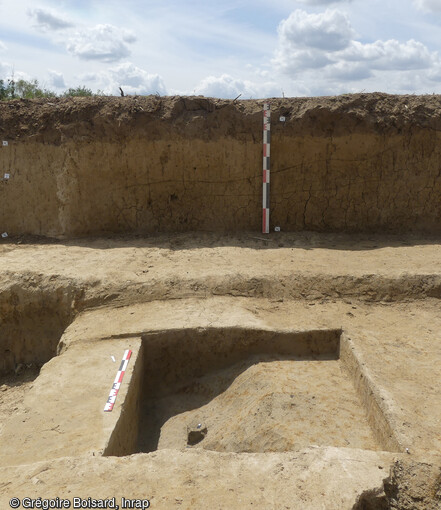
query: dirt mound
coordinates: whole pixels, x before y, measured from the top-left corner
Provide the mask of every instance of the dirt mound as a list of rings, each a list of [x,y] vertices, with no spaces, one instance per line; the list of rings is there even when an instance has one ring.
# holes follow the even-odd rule
[[[269,360],[252,364],[245,363],[194,381],[176,394],[157,401],[145,411],[147,416],[153,414],[167,416],[175,414],[162,425],[157,449],[167,448],[184,449],[188,443],[187,427],[192,423],[205,423],[206,435],[194,446],[221,452],[279,452],[297,450],[310,445],[350,447],[376,450],[377,446],[367,423],[366,417],[350,381],[341,370],[337,360],[317,361],[283,360]]]

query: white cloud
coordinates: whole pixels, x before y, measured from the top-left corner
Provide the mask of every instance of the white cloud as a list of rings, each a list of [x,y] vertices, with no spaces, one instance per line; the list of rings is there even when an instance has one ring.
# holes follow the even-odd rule
[[[0,62],[0,79],[6,80],[13,79],[15,82],[22,79],[28,81],[33,79],[29,74],[16,69],[14,65],[6,62]]]
[[[309,5],[329,5],[335,3],[352,2],[352,0],[299,0],[301,3]]]
[[[26,80],[30,80],[31,78],[28,73],[17,70],[14,65],[8,62],[0,62],[0,79],[6,80],[10,79],[14,79],[16,81],[22,79]]]
[[[439,35],[441,0],[412,0],[408,2],[367,2],[344,0],[273,0],[269,9],[267,0],[228,0],[224,2],[157,0],[148,3],[148,9],[138,9],[110,0],[105,5],[99,2],[38,0],[15,0],[12,10],[7,2],[0,0],[0,14],[5,30],[0,32],[0,38],[7,46],[6,53],[0,49],[1,72],[10,77],[13,62],[15,71],[22,70],[54,90],[63,90],[50,83],[72,87],[81,85],[119,95],[119,84],[128,94],[158,92],[163,93],[166,89],[161,76],[165,77],[169,94],[178,90],[192,95],[197,90],[208,95],[254,97],[281,94],[281,89],[288,95],[326,94],[362,90],[383,90],[389,92],[441,92],[441,46]],[[138,38],[136,44],[132,34],[114,27],[130,29]],[[96,28],[105,24],[113,27],[110,31]],[[88,83],[80,77],[89,72]],[[48,74],[48,67],[60,74]],[[133,62],[122,68],[117,64]],[[301,14],[289,14],[297,8]],[[283,19],[278,32],[274,29]]]
[[[317,69],[325,67],[333,62],[327,55],[327,53],[319,50],[300,50],[289,48],[285,48],[284,50],[278,49],[274,63],[283,72],[287,74],[297,74],[299,71],[307,69]]]
[[[48,70],[48,71],[50,78],[50,85],[56,88],[61,89],[65,89],[66,87],[63,74],[59,72],[52,70]]]
[[[4,79],[3,80],[7,79],[8,76],[10,72],[10,68],[11,69],[9,64],[2,62],[0,62],[0,79]]]
[[[279,25],[279,39],[273,62],[276,70],[297,81],[300,79],[309,84],[313,92],[332,93],[372,87],[376,90],[381,89],[402,92],[401,83],[420,88],[440,80],[441,59],[436,51],[430,51],[423,43],[413,39],[403,42],[394,39],[384,40],[377,40],[371,43],[365,43],[355,40],[355,35],[347,17],[339,11],[328,10],[324,13],[311,15],[297,10]]]
[[[330,79],[336,80],[351,81],[357,81],[365,79],[371,77],[373,73],[366,64],[355,62],[347,62],[341,61],[329,67],[326,71],[326,76]]]
[[[246,69],[251,71],[252,73],[260,78],[264,78],[264,79],[268,78],[271,74],[271,73],[268,69],[264,69],[258,66],[255,66],[251,64],[246,64]]]
[[[77,26],[73,23],[47,10],[39,8],[40,9],[28,10],[28,14],[37,21],[37,28],[48,33],[50,38],[57,44],[64,45],[70,54],[84,60],[107,62],[117,62],[129,56],[131,52],[129,46],[136,41],[136,37],[132,31],[120,28],[110,24],[99,24],[91,27]]]
[[[441,0],[414,0],[414,3],[418,9],[429,12],[441,12]]]
[[[65,29],[75,26],[72,22],[68,21],[48,10],[39,8],[37,9],[29,10],[28,14],[35,19],[37,23],[37,27],[44,31]]]
[[[233,99],[241,94],[242,98],[250,98],[248,97],[258,98],[274,96],[281,96],[281,88],[274,82],[265,82],[257,84],[247,80],[236,79],[226,73],[217,77],[213,76],[209,76],[203,79],[197,86],[194,91],[195,94],[202,95],[209,97],[226,98]]]
[[[0,52],[2,52],[6,51],[7,48],[5,44],[1,41],[0,42]]]
[[[439,82],[441,82],[441,62],[438,62],[428,73],[428,79],[432,81]]]
[[[347,48],[350,44],[355,34],[346,15],[338,10],[327,10],[323,13],[317,14],[309,14],[301,10],[296,10],[286,19],[281,22],[278,29],[279,41],[274,60],[275,67],[287,74],[296,74],[303,69],[319,69],[333,63],[332,53]]]
[[[430,52],[427,47],[420,42],[414,40],[410,40],[404,43],[394,40],[383,41],[379,40],[373,43],[363,44],[357,41],[353,41],[350,47],[341,54],[341,58],[348,61],[361,61],[368,62],[372,69],[383,70],[402,70],[425,69],[431,67],[438,59],[438,55],[434,52]]]
[[[77,31],[69,37],[67,45],[67,50],[73,55],[85,60],[96,60],[104,62],[116,62],[130,55],[130,50],[128,45],[136,41],[135,35],[131,32],[108,24],[98,25],[92,28],[84,29]]]
[[[125,94],[134,95],[146,95],[159,93],[161,95],[167,95],[167,90],[162,77],[157,74],[150,74],[146,71],[136,66],[132,63],[123,63],[99,73],[91,73],[85,74],[80,77],[83,80],[90,82],[92,87],[102,90],[107,94],[119,95],[119,86],[124,90]]]
[[[346,48],[355,34],[351,26],[347,15],[341,11],[328,9],[325,12],[317,14],[309,14],[302,10],[297,10],[291,13],[289,17],[281,22],[278,29],[281,46],[287,49],[298,48],[318,49],[326,51],[337,51]]]

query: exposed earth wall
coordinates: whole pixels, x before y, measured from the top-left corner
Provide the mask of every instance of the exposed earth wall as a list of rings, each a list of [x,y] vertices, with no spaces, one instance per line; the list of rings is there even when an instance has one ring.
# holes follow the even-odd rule
[[[227,101],[197,97],[165,97],[151,96],[18,100],[0,104],[0,138],[9,144],[0,148],[0,177],[7,173],[11,176],[0,183],[0,230],[11,235],[27,234],[70,237],[112,233],[142,233],[204,230],[213,231],[259,230],[261,225],[262,193],[262,100]],[[272,111],[271,168],[271,227],[280,226],[283,231],[310,230],[332,232],[415,232],[429,234],[441,233],[441,100],[439,96],[394,96],[383,94],[359,94],[328,98],[270,99]]]

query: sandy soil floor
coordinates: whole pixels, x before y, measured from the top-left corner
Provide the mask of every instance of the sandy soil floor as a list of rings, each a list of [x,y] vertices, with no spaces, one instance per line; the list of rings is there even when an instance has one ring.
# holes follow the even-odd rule
[[[0,437],[1,437],[3,426],[7,419],[22,407],[25,395],[33,387],[33,382],[38,375],[38,370],[32,367],[28,368],[23,367],[23,372],[16,374],[12,374],[0,378]]]
[[[154,416],[163,423],[157,448],[182,449],[187,446],[187,427],[189,423],[202,423],[208,430],[206,438],[194,447],[224,452],[262,452],[299,450],[310,445],[351,447],[376,450],[377,446],[351,382],[336,360],[316,361],[268,360],[254,363],[250,365],[249,361],[195,380],[191,386],[187,386],[178,393],[154,402],[144,411],[147,417]],[[150,438],[153,434],[150,426],[139,433]]]

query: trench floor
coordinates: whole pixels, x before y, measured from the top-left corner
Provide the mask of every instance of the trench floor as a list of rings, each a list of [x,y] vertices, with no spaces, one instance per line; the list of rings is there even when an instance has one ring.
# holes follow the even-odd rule
[[[359,448],[374,450],[379,450],[352,382],[342,369],[339,360],[280,360],[268,358],[259,362],[246,361],[194,380],[172,395],[144,403],[140,429],[140,451],[151,451],[157,449],[185,449],[188,445],[188,427],[201,423],[207,430],[205,438],[192,447],[224,452],[280,452],[300,449],[311,445]]]
[[[38,376],[39,370],[36,368],[29,368],[18,374],[10,374],[0,377],[0,441],[5,422],[14,414],[24,411],[24,400],[25,396],[33,386],[33,382]]]

